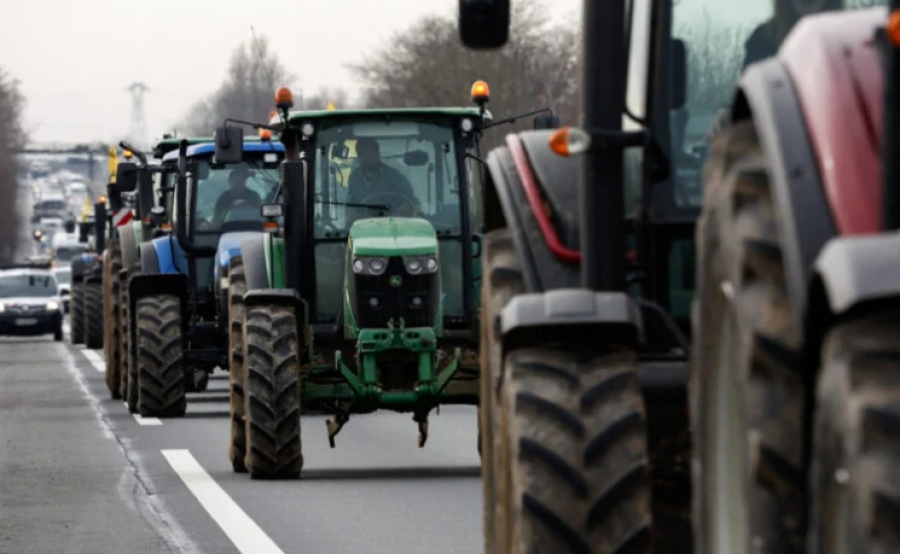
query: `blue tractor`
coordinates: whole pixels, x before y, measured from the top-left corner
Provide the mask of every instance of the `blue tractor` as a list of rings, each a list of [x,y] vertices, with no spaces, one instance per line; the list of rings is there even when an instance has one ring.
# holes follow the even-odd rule
[[[171,232],[140,244],[140,270],[129,279],[127,296],[130,337],[138,371],[138,412],[145,417],[176,417],[185,415],[187,404],[186,393],[203,389],[210,373],[217,368],[228,369],[228,278],[231,259],[239,254],[241,241],[264,232],[265,219],[261,213],[261,206],[273,202],[279,194],[279,164],[285,157],[283,144],[266,137],[243,143],[243,161],[226,165],[216,161],[214,142],[191,144],[186,140],[181,142],[178,149],[164,155],[162,165],[177,163],[175,186],[168,215],[172,225]]]

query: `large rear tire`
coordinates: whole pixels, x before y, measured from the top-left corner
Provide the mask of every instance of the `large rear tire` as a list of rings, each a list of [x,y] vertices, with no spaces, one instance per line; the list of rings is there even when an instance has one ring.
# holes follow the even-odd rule
[[[246,473],[245,458],[247,454],[246,427],[244,416],[245,399],[244,388],[245,375],[243,357],[243,322],[245,314],[243,296],[247,291],[245,274],[242,259],[238,257],[231,260],[228,278],[229,285],[228,289],[229,297],[228,309],[229,325],[229,369],[231,438],[229,452],[229,457],[234,472]]]
[[[689,389],[694,436],[693,466],[695,538],[699,554],[766,552],[803,553],[806,473],[803,460],[805,408],[805,386],[800,353],[801,339],[787,291],[776,214],[767,165],[752,121],[736,123],[715,138],[706,171],[704,211],[697,228],[698,260],[698,286],[694,309],[694,338]]]
[[[824,343],[821,369],[817,386],[813,454],[809,506],[811,517],[809,553],[877,553],[900,552],[900,310],[893,309],[866,315],[842,322],[831,330]]]
[[[514,249],[509,231],[505,228],[487,233],[484,237],[482,258],[486,277],[482,283],[481,320],[480,330],[481,334],[480,356],[481,363],[479,420],[480,448],[482,470],[485,553],[508,552],[502,537],[498,535],[500,529],[506,528],[503,519],[506,515],[498,505],[497,479],[504,474],[504,468],[497,468],[500,434],[496,430],[499,424],[499,418],[496,407],[500,372],[489,369],[502,367],[502,352],[500,340],[495,335],[494,321],[499,317],[503,308],[512,297],[525,291],[521,268]]]
[[[84,292],[84,281],[77,283],[72,283],[70,291],[70,312],[69,316],[70,324],[70,340],[73,345],[84,344],[85,340]]]
[[[117,400],[122,398],[121,382],[122,378],[121,357],[121,317],[119,282],[119,273],[121,269],[121,250],[118,239],[113,239],[110,244],[109,254],[105,260],[103,281],[104,293],[104,328],[105,372],[106,382],[111,398]]]
[[[137,354],[137,346],[135,338],[135,331],[136,327],[135,314],[131,313],[129,296],[127,288],[128,278],[135,275],[139,266],[136,264],[128,271],[126,280],[121,285],[121,299],[123,328],[122,332],[123,354],[122,358],[123,388],[123,396],[130,413],[138,413],[139,403],[139,388]]]
[[[139,412],[144,417],[179,417],[185,414],[187,405],[185,385],[184,358],[184,349],[182,329],[181,303],[177,297],[172,295],[160,295],[139,299],[137,306],[137,329],[139,401]]]
[[[92,281],[85,284],[85,304],[84,308],[85,322],[85,342],[86,348],[93,349],[99,349],[103,347],[103,335],[104,331],[103,324],[104,315],[103,308],[103,287],[102,282]]]
[[[246,309],[244,329],[244,358],[246,374],[245,396],[245,414],[247,449],[245,465],[252,479],[291,479],[299,477],[303,463],[300,430],[301,395],[299,376],[299,354],[300,342],[297,335],[296,315],[292,308],[280,306],[254,306]]]

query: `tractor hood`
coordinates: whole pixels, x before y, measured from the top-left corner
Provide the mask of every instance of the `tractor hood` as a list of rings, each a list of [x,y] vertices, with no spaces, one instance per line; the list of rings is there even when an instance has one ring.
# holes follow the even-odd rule
[[[217,265],[216,272],[221,267],[227,267],[230,263],[231,258],[240,254],[240,244],[245,239],[261,234],[261,231],[246,231],[242,232],[231,232],[221,235],[218,242],[216,257]]]
[[[351,227],[349,239],[350,248],[354,256],[409,256],[437,254],[438,243],[434,227],[427,221],[420,218],[395,218],[389,217],[358,220]]]

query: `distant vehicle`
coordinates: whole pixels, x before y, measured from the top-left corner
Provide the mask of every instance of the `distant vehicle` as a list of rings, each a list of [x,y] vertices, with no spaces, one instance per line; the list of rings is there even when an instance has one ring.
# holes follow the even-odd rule
[[[43,218],[65,218],[66,212],[68,207],[65,197],[59,195],[55,195],[51,193],[46,193],[41,195],[41,199],[34,204],[32,220],[32,223],[38,223]]]
[[[86,193],[87,189],[84,183],[78,182],[73,182],[68,185],[68,191],[69,195],[73,196]]]
[[[59,285],[57,279],[49,269],[16,269],[0,270],[0,336],[12,336],[53,334],[55,341],[63,341],[62,319],[63,301],[59,294]]]
[[[69,313],[70,309],[70,301],[71,291],[70,287],[71,281],[71,269],[70,265],[65,267],[57,267],[51,270],[56,278],[59,286],[59,294],[62,300],[64,311],[65,313]]]
[[[88,244],[78,242],[77,235],[67,235],[58,233],[54,237],[51,247],[50,253],[56,266],[59,267],[65,267],[69,266],[74,258],[86,252]],[[61,234],[65,237],[63,240],[56,240]]]

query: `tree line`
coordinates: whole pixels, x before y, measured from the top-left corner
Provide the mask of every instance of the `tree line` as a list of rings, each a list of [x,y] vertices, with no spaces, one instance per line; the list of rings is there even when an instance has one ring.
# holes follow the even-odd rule
[[[17,82],[0,67],[0,196],[3,200],[0,204],[0,263],[9,263],[14,260],[19,237],[20,214],[18,212],[18,177],[19,167],[16,152],[22,148],[26,141],[22,126],[21,117],[23,106],[23,99]]]

